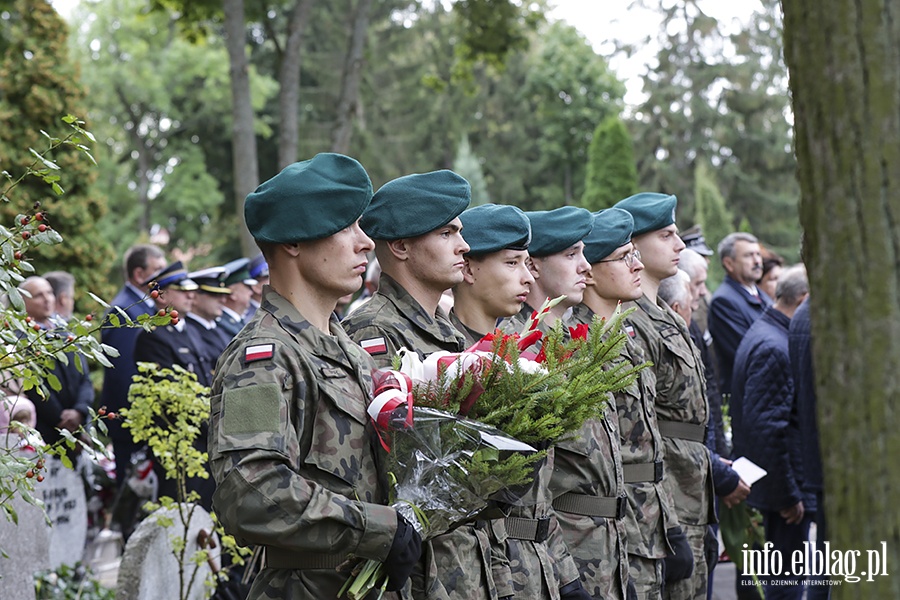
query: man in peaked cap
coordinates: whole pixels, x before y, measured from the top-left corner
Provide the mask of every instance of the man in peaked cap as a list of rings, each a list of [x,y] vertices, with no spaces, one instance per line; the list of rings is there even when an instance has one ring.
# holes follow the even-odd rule
[[[387,491],[378,476],[373,431],[366,411],[371,395],[371,358],[349,339],[332,314],[339,298],[359,288],[373,244],[357,221],[372,199],[372,186],[364,169],[356,160],[342,155],[325,153],[288,166],[245,199],[245,220],[269,267],[270,283],[264,287],[260,308],[221,356],[211,392],[210,464],[218,486],[213,500],[223,527],[241,543],[264,547],[263,569],[254,580],[249,599],[336,598],[348,575],[335,569],[351,556],[382,561],[389,577],[388,590],[399,590],[420,557],[421,541],[414,528],[387,503]]]
[[[714,250],[708,246],[700,225],[695,225],[679,234],[686,247],[707,258],[714,254]]]
[[[225,299],[230,295],[230,289],[224,285],[225,269],[221,266],[216,266],[189,273],[189,277],[198,285],[192,309],[186,316],[187,327],[202,341],[207,360],[213,370],[216,362],[232,337],[218,325],[218,319],[222,316]]]
[[[249,266],[250,260],[246,258],[240,258],[223,265],[222,283],[230,290],[230,294],[226,296],[223,302],[222,314],[217,322],[222,331],[228,334],[229,341],[236,335],[249,319],[245,318],[251,302],[254,286],[258,285],[258,281],[250,275]]]
[[[468,209],[459,216],[463,226],[463,235],[470,247],[465,259],[464,281],[454,287],[454,307],[450,314],[453,324],[467,336],[467,343],[471,345],[496,328],[498,320],[517,314],[527,297],[534,279],[528,267],[528,247],[532,238],[529,218],[515,206],[486,204]],[[507,534],[505,544],[501,545],[509,558],[512,594],[521,597],[545,588],[559,590],[561,598],[578,598],[577,593],[585,594],[578,577],[578,571],[560,534],[558,524],[550,517],[549,492],[546,488],[533,496],[538,502],[510,507],[504,526]],[[522,530],[533,526],[537,532],[543,519],[548,523],[546,539],[536,539],[535,534],[525,535]],[[534,478],[539,481],[549,481],[553,466],[552,460],[546,460],[540,467],[545,473]]]
[[[552,308],[541,324],[542,330],[547,330],[573,306],[581,302],[590,266],[583,256],[583,238],[590,233],[592,226],[591,213],[583,208],[567,206],[548,211],[526,212],[532,227],[532,239],[529,249],[529,267],[535,280],[531,287],[528,297],[520,312],[503,323],[503,329],[510,332],[521,332],[533,312],[539,309],[546,300],[566,296],[561,302]]]
[[[656,405],[659,427],[665,448],[664,481],[671,491],[680,528],[670,528],[667,533],[671,550],[666,563],[666,583],[664,597],[673,600],[707,598],[708,569],[704,554],[704,543],[709,524],[715,522],[710,456],[705,441],[709,414],[701,358],[698,350],[691,340],[684,322],[657,294],[660,281],[677,273],[680,253],[685,246],[678,236],[675,221],[676,197],[671,195],[652,193],[639,193],[617,203],[616,207],[628,211],[634,219],[633,242],[645,267],[642,273],[642,297],[635,301],[636,310],[629,319],[646,359],[652,362],[656,377]],[[694,565],[689,567],[689,557]]]
[[[630,590],[623,590],[623,584],[633,588],[634,596],[642,600],[662,598],[663,560],[666,555],[666,529],[677,525],[671,504],[671,496],[662,483],[663,446],[656,419],[652,373],[645,369],[628,388],[614,394],[615,408],[610,407],[609,419],[587,422],[579,439],[559,445],[556,451],[557,471],[554,480],[558,490],[577,494],[591,489],[597,497],[615,498],[625,496],[621,512],[602,521],[567,510],[559,496],[554,506],[588,589],[596,597],[619,598]],[[626,210],[608,209],[593,213],[593,230],[584,240],[584,254],[591,267],[582,303],[573,307],[568,325],[590,324],[596,315],[609,320],[619,304],[641,298],[641,272],[644,267],[632,242],[633,218]],[[644,361],[643,353],[629,336],[621,359],[637,365]]]
[[[258,282],[252,286],[252,294],[249,306],[245,313],[245,317],[248,322],[258,308],[261,301],[263,286],[269,282],[269,269],[262,252],[250,260],[248,266],[249,276]]]
[[[375,243],[375,252],[382,269],[378,289],[370,300],[342,321],[348,334],[371,354],[379,367],[389,367],[393,355],[402,347],[415,351],[423,358],[436,351],[460,352],[466,348],[466,338],[453,327],[439,304],[443,292],[462,282],[465,265],[464,255],[470,248],[461,234],[462,226],[459,216],[469,205],[471,194],[469,182],[452,171],[443,170],[401,177],[387,183],[379,189],[359,223]],[[488,523],[463,526],[426,543],[423,573],[413,572],[412,597],[447,598],[466,600],[494,599],[513,593],[508,589],[509,573],[508,566],[499,546],[491,544]]]

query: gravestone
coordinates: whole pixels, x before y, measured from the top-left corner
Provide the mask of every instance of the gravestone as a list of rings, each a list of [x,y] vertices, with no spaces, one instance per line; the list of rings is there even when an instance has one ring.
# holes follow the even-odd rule
[[[178,564],[171,541],[173,537],[182,538],[185,534],[185,529],[175,508],[169,509],[161,508],[143,520],[129,538],[119,567],[116,600],[142,600],[181,599]],[[198,541],[201,530],[209,532],[213,531],[213,523],[209,513],[196,505],[187,529],[187,542],[184,565],[185,581],[189,581],[195,566],[191,558],[200,548]],[[206,597],[208,589],[204,583],[211,576],[212,568],[207,561],[199,565],[197,574],[187,596],[191,600],[201,600]],[[214,565],[218,568],[221,547],[217,537],[213,536],[216,548],[210,551]],[[172,523],[168,528],[156,522],[160,516],[170,519]]]
[[[55,569],[64,564],[73,565],[77,562],[81,561],[87,539],[88,519],[87,502],[81,472],[64,467],[57,457],[46,457],[46,479],[36,486],[36,493],[44,500],[46,513],[52,524],[50,535],[50,565]]]
[[[34,600],[34,573],[50,568],[50,529],[46,523],[43,511],[39,508],[29,504],[17,497],[10,502],[18,514],[18,525],[9,521],[0,514],[0,549],[6,552],[9,558],[0,558],[0,598],[12,600]]]

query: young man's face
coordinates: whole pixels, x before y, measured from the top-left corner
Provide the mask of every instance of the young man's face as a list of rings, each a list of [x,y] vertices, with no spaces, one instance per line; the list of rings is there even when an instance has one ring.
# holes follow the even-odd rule
[[[741,240],[739,240],[734,243],[733,257],[726,257],[723,261],[723,266],[730,276],[736,281],[744,285],[752,285],[759,281],[762,275],[762,257],[759,244]]]
[[[314,288],[335,302],[344,295],[354,293],[361,287],[368,263],[367,253],[374,249],[374,243],[362,230],[357,221],[346,228],[324,239],[300,243],[297,264],[301,276]]]
[[[590,266],[583,254],[584,243],[580,241],[561,252],[544,257],[533,259],[541,289],[552,299],[565,294],[566,299],[559,305],[569,307],[581,303],[586,285],[586,276],[590,270]]]
[[[674,275],[678,271],[679,256],[685,245],[678,235],[676,226],[672,224],[664,228],[642,234],[633,238],[634,245],[641,252],[641,260],[645,268],[645,275],[658,281]]]
[[[411,276],[431,289],[443,292],[462,282],[465,263],[463,256],[470,248],[461,235],[462,225],[460,219],[456,218],[446,225],[426,234],[406,240],[409,258],[408,263]]]
[[[615,250],[601,262],[593,263],[591,267],[591,284],[595,292],[604,299],[619,301],[628,301],[637,299],[642,296],[641,280],[641,273],[644,269],[643,263],[635,255],[635,249],[633,243],[629,242]]]
[[[534,279],[527,265],[528,252],[523,250],[510,250],[506,249],[479,257],[470,257],[466,259],[467,266],[464,273],[465,282],[460,285],[465,286],[466,292],[479,302],[486,314],[496,318],[508,317],[517,314],[526,300]]]

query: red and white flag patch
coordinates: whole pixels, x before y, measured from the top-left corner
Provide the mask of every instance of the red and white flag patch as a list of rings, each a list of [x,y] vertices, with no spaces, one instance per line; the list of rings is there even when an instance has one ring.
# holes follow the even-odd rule
[[[362,340],[359,345],[371,355],[383,354],[387,352],[387,345],[384,337],[380,337]]]
[[[634,338],[636,334],[635,333],[633,326],[627,324],[623,327],[625,331],[629,337]]]
[[[245,362],[247,363],[272,358],[274,354],[274,344],[264,344],[260,345],[250,346],[245,348]]]

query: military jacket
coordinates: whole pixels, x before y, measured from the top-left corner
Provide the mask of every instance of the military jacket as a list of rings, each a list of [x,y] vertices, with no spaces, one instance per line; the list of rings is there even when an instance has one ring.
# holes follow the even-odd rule
[[[377,474],[374,433],[365,409],[370,399],[372,361],[346,335],[334,318],[328,336],[314,327],[284,298],[266,285],[260,310],[224,351],[212,386],[209,449],[210,467],[218,485],[214,498],[215,511],[227,531],[243,544],[264,546],[268,559],[306,561],[331,557],[340,560],[350,554],[383,561],[390,548],[398,524],[395,510],[382,504],[387,496]],[[264,568],[254,582],[249,599],[334,598],[348,576],[330,568],[291,568]]]
[[[344,319],[343,327],[354,340],[368,350],[379,368],[390,367],[393,356],[403,347],[416,351],[422,359],[436,351],[460,352],[466,348],[464,336],[451,325],[446,315],[438,308],[436,316],[432,318],[413,297],[388,275],[381,273],[378,290],[369,301]]]
[[[423,548],[424,558],[423,573],[415,572],[411,577],[413,598],[467,600],[493,600],[512,593],[509,589],[509,570],[505,558],[497,544],[491,541],[490,525],[464,526],[430,540]],[[423,358],[437,351],[462,352],[466,347],[464,336],[453,327],[439,309],[435,318],[431,317],[411,295],[389,276],[383,273],[380,278],[378,290],[372,299],[348,316],[343,323],[347,332],[356,342],[369,349],[377,365],[382,368],[390,367],[392,358],[402,346],[415,351]]]
[[[683,320],[661,298],[655,305],[645,296],[634,302],[638,309],[631,314],[628,320],[635,333],[635,339],[644,353],[646,359],[652,362],[656,378],[656,392],[655,403],[658,420],[706,427],[709,414],[705,388],[705,378],[699,352],[691,340]],[[663,436],[665,455],[664,481],[672,496],[675,514],[681,524],[702,525],[715,522],[713,499],[714,495],[709,452],[704,442]]]
[[[640,371],[638,378],[625,389],[614,394],[615,408],[618,424],[619,446],[622,465],[647,464],[663,460],[664,451],[663,444],[658,428],[654,403],[655,389],[655,376],[652,366]],[[673,511],[671,495],[663,482],[624,483],[624,490],[627,497],[624,521],[628,553],[652,559],[660,559],[665,557],[667,550],[665,530],[679,525]],[[644,363],[644,355],[632,338],[633,328],[628,325],[626,344],[620,359],[636,365]],[[574,306],[570,320],[573,325],[592,322],[594,314],[585,304]]]

